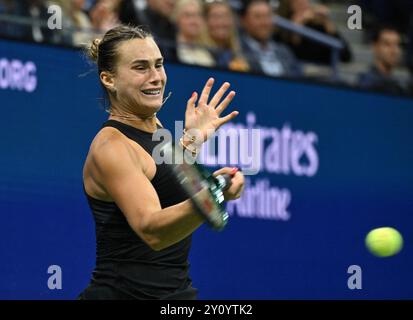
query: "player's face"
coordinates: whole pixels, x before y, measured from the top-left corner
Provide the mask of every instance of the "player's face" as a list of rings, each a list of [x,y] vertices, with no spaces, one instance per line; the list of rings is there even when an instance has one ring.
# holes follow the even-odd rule
[[[154,40],[150,37],[145,39],[135,39],[123,42],[119,47],[116,71],[114,77],[114,86],[116,89],[116,99],[118,103],[129,110],[140,113],[144,116],[151,116],[160,109],[162,105],[164,92],[167,79],[163,64],[163,58],[159,49]]]

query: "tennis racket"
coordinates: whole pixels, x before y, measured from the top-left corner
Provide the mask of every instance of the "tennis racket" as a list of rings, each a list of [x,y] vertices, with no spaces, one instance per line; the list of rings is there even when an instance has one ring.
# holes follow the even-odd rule
[[[191,200],[197,212],[205,218],[210,227],[218,231],[223,230],[227,223],[229,216],[223,207],[224,197],[223,192],[231,186],[231,175],[227,174],[219,175],[215,177],[200,165],[195,162],[183,151],[181,147],[171,143],[166,143],[162,149],[164,156],[172,160],[172,167],[173,175],[186,194]]]

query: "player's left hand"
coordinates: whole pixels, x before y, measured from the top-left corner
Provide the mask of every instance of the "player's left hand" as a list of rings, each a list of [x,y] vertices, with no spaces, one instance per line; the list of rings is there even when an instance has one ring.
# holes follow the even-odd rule
[[[188,101],[185,116],[185,128],[187,131],[196,129],[194,135],[199,135],[200,143],[204,142],[222,125],[230,121],[238,115],[238,111],[234,111],[225,116],[221,117],[221,113],[225,110],[235,96],[235,92],[232,91],[227,94],[223,100],[222,99],[231,85],[227,82],[224,83],[209,102],[210,93],[214,83],[214,79],[210,78],[205,85],[197,103],[198,97],[196,91]]]

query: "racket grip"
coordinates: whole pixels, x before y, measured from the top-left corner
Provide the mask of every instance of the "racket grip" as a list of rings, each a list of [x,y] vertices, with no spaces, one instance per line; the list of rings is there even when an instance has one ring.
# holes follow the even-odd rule
[[[215,177],[216,181],[218,185],[222,190],[222,191],[226,191],[230,187],[232,183],[231,180],[232,176],[229,174],[223,174]]]

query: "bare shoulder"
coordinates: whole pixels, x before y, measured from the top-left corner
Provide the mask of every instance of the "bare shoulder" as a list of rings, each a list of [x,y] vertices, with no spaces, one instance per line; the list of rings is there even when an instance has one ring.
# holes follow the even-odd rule
[[[125,152],[132,155],[131,150],[132,152],[128,137],[126,137],[116,129],[109,127],[102,129],[96,136],[91,145],[90,150],[92,156],[94,157],[103,158],[107,156],[115,156],[120,153],[125,156]]]
[[[83,179],[86,192],[90,195],[98,199],[110,201],[111,199],[107,191],[107,181],[123,175],[127,175],[132,171],[140,170],[141,166],[136,150],[134,150],[128,138],[115,129],[107,127],[101,130],[95,137],[91,144],[83,169]]]
[[[111,166],[120,167],[124,165],[126,166],[130,165],[139,166],[139,158],[136,154],[136,150],[132,146],[128,138],[126,137],[117,130],[113,128],[103,128],[96,136],[92,142],[89,152],[88,157],[97,168],[98,169],[110,169],[106,166]]]

